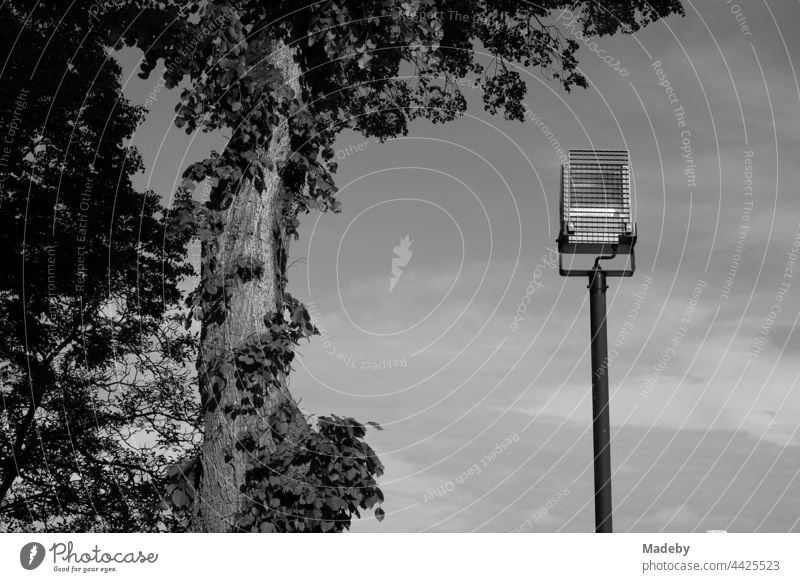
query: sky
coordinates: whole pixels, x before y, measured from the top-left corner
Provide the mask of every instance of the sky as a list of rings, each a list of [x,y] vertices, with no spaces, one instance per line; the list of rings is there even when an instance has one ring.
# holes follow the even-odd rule
[[[565,92],[535,70],[527,70],[526,123],[510,122],[482,111],[480,91],[463,80],[470,112],[447,126],[416,122],[407,136],[383,144],[346,132],[337,141],[341,214],[308,214],[290,251],[289,290],[307,304],[322,335],[301,346],[290,385],[307,413],[344,415],[381,424],[384,430],[367,435],[387,469],[381,480],[387,516],[381,524],[370,516],[354,522],[353,532],[586,531],[594,530],[588,293],[585,279],[559,277],[556,246],[560,166],[569,147],[629,150],[637,230],[637,271],[631,279],[608,279],[614,531],[800,531],[800,260],[799,136],[800,132],[800,41],[791,26],[800,19],[800,2],[717,1],[685,2],[686,18],[672,17],[631,35],[593,39],[597,47],[582,45],[577,57],[591,88]],[[186,135],[171,124],[179,94],[160,88],[147,120],[133,137],[147,164],[136,185],[162,192],[168,202],[188,164],[225,145],[226,135]],[[159,73],[145,81],[136,77],[138,53],[127,49],[117,55],[124,67],[126,95],[135,103],[144,103]]]

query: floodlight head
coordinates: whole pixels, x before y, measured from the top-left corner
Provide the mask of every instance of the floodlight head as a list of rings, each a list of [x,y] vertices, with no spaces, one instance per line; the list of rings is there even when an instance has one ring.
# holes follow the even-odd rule
[[[629,156],[627,151],[611,150],[570,150],[568,163],[562,166],[561,187],[561,228],[558,241],[560,252],[566,254],[631,254],[636,240],[636,228],[632,218],[631,207]]]
[[[560,210],[561,214],[561,227],[558,239],[561,266],[563,254],[585,254],[602,255],[595,262],[595,269],[599,268],[600,258],[610,258],[619,254],[631,254],[630,268],[620,271],[608,271],[607,275],[632,276],[635,266],[634,246],[637,239],[636,226],[632,219],[629,156],[628,152],[623,150],[569,150],[568,164],[562,165]],[[587,274],[586,270],[572,271],[559,266],[561,274],[575,276]]]

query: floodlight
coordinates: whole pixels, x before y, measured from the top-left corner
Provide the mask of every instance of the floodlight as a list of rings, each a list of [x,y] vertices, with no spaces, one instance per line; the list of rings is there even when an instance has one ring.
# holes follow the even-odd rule
[[[606,318],[606,276],[632,276],[635,269],[634,247],[637,239],[636,226],[632,217],[629,154],[623,150],[570,150],[567,164],[562,165],[560,211],[561,227],[557,241],[559,249],[559,273],[565,276],[588,276],[589,283],[591,348],[595,506],[595,532],[608,533],[613,532],[612,523],[609,393],[608,386],[609,367]],[[592,269],[564,269],[563,255],[589,254],[596,255]],[[604,270],[600,265],[601,260],[616,258],[617,254],[630,255],[629,267],[619,270]]]

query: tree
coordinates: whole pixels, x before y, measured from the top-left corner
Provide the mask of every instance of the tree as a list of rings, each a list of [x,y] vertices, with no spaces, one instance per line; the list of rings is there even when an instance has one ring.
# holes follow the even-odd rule
[[[567,90],[588,85],[576,64],[577,41],[566,38],[554,21],[554,11],[569,10],[586,37],[629,32],[683,9],[678,0],[630,1],[558,0],[530,3],[517,0],[335,0],[298,7],[295,2],[242,0],[208,3],[185,10],[194,16],[154,33],[131,27],[122,39],[145,50],[144,76],[164,57],[168,87],[189,79],[175,122],[187,131],[228,129],[233,134],[225,150],[188,167],[178,199],[180,204],[172,232],[178,237],[190,232],[202,240],[201,283],[189,301],[202,325],[198,370],[204,414],[204,441],[200,458],[185,462],[175,474],[174,494],[194,529],[211,531],[338,530],[349,526],[351,516],[383,500],[374,480],[383,468],[363,439],[363,426],[351,419],[327,419],[313,428],[289,394],[287,381],[295,343],[315,333],[304,307],[286,293],[286,260],[290,241],[297,233],[299,216],[314,209],[337,211],[333,143],[338,133],[347,128],[382,141],[406,133],[414,118],[448,123],[467,108],[457,80],[471,76],[480,80],[486,110],[523,121],[525,86],[518,67],[536,68]],[[213,186],[209,202],[202,205],[192,199],[192,190],[205,179]],[[490,64],[477,57],[476,47],[491,53]]]
[[[189,365],[196,349],[196,338],[182,330],[180,281],[194,272],[185,259],[188,236],[163,240],[167,217],[156,192],[136,192],[130,180],[143,166],[137,150],[126,146],[144,113],[121,96],[119,65],[106,53],[109,29],[96,23],[88,9],[60,1],[44,3],[20,0],[0,5],[4,30],[0,44],[5,60],[0,68],[0,210],[0,261],[4,266],[0,286],[0,510],[4,529],[139,531],[169,527],[170,515],[161,508],[167,467],[196,447],[198,407],[193,391],[195,374]]]

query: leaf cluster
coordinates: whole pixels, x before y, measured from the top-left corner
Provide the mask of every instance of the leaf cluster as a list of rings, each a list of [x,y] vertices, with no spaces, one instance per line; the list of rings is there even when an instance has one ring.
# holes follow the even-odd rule
[[[288,404],[277,410],[270,422],[275,449],[269,452],[248,450],[252,455],[242,492],[248,497],[248,506],[236,520],[236,530],[259,532],[339,532],[349,529],[353,516],[360,517],[360,511],[374,508],[377,519],[382,520],[385,514],[379,506],[385,499],[375,480],[383,474],[383,466],[374,451],[364,440],[366,427],[353,419],[334,416],[320,417],[315,428],[308,422],[300,433],[288,430],[298,412]]]

